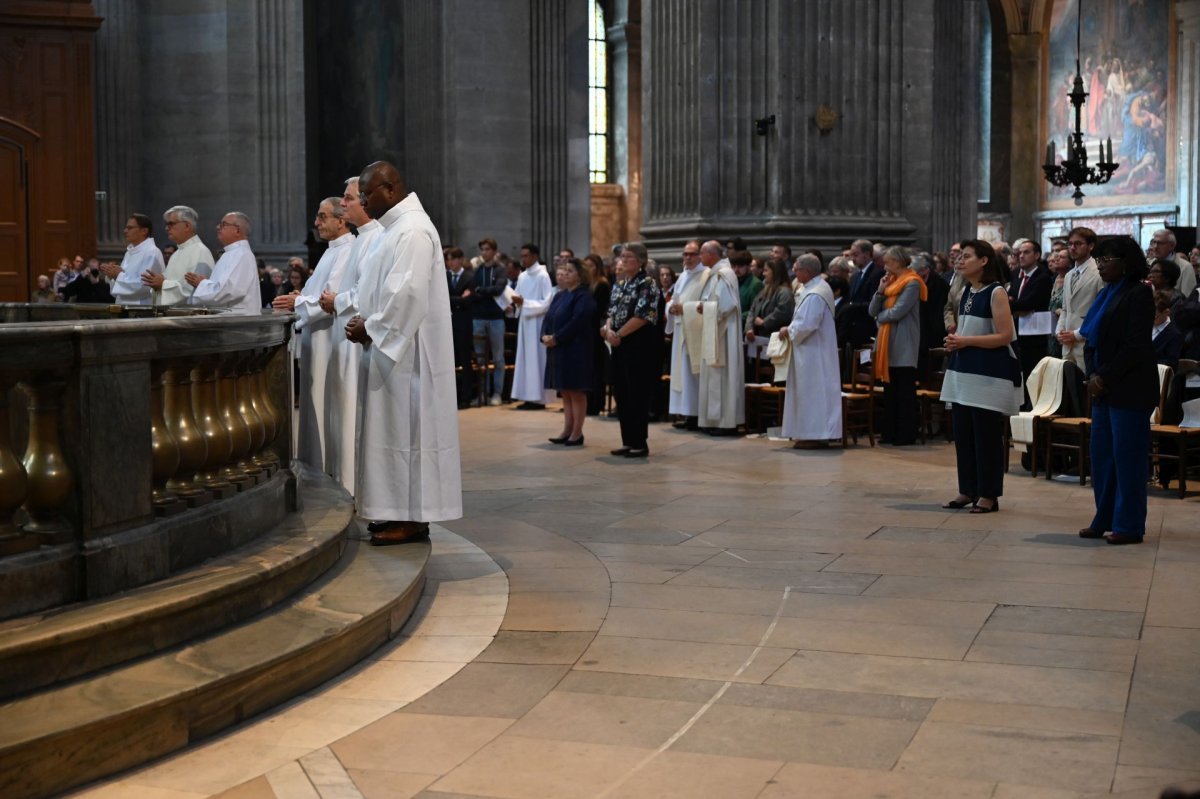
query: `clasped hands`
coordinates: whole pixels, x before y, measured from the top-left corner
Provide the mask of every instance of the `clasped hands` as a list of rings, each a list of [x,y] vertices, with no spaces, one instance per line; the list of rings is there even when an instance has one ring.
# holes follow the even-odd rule
[[[365,345],[369,344],[373,341],[367,333],[365,326],[365,321],[361,316],[355,315],[345,327],[345,335],[348,340]]]

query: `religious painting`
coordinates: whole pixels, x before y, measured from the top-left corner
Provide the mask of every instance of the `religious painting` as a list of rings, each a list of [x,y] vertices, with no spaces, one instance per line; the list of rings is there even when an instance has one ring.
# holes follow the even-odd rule
[[[1088,97],[1082,108],[1080,123],[1089,164],[1094,165],[1111,144],[1113,159],[1121,165],[1107,184],[1082,186],[1085,207],[1134,206],[1174,202],[1175,148],[1170,146],[1175,134],[1174,46],[1175,36],[1172,0],[1056,0],[1048,12],[1042,119],[1043,147],[1059,162],[1066,157],[1068,140],[1075,130],[1075,114],[1069,98],[1076,72],[1077,19],[1082,20],[1079,29],[1079,68]],[[1044,209],[1073,209],[1073,187],[1058,188],[1042,181]]]

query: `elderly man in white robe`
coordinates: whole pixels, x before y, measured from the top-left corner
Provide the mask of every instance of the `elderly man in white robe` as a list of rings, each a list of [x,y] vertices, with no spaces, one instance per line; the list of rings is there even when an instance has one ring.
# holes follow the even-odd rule
[[[198,216],[195,210],[187,206],[178,205],[168,209],[163,215],[168,236],[177,248],[163,272],[146,271],[141,275],[142,282],[155,293],[153,305],[174,306],[186,304],[193,293],[193,287],[184,280],[184,275],[191,272],[207,277],[213,273],[214,261],[211,252],[196,234]]]
[[[217,237],[225,249],[208,277],[196,272],[188,272],[182,277],[193,290],[189,305],[230,310],[234,314],[261,315],[259,283],[256,259],[248,241],[251,230],[250,218],[242,212],[233,211],[224,215],[217,226]]]
[[[698,405],[700,362],[703,316],[696,314],[688,313],[689,324],[685,324],[684,308],[694,309],[709,271],[701,259],[701,246],[698,240],[690,240],[684,246],[682,252],[683,269],[675,285],[666,323],[666,331],[672,335],[672,349],[670,379],[669,412],[683,418],[673,424],[675,428],[693,430],[698,429]]]
[[[360,374],[360,405],[356,435],[359,446],[356,477],[356,504],[359,514],[368,519],[372,545],[400,544],[428,539],[430,522],[456,519],[462,516],[461,473],[450,306],[440,237],[415,194],[409,194],[402,178],[392,163],[375,162],[362,171],[359,186],[365,210],[384,227],[361,268],[358,290],[359,312],[346,327],[347,338],[364,346]]]
[[[325,470],[353,496],[355,492],[355,428],[358,403],[358,387],[361,347],[336,332],[343,329],[358,312],[357,288],[362,266],[371,245],[382,230],[378,221],[370,219],[362,205],[358,188],[359,178],[354,176],[346,181],[341,203],[346,222],[355,226],[357,233],[338,286],[321,294],[320,305],[326,312],[335,315],[335,334],[326,380],[325,400],[327,441]]]
[[[355,238],[347,229],[340,197],[328,197],[320,203],[313,223],[318,236],[329,244],[300,293],[276,297],[272,304],[274,311],[293,312],[297,315],[297,322],[300,381],[298,396],[299,412],[296,454],[298,459],[319,470],[324,470],[329,442],[326,430],[325,394],[328,368],[334,344],[334,316],[326,312],[319,304],[321,294],[331,286],[339,283]]]
[[[545,388],[545,371],[547,359],[547,348],[541,344],[541,329],[554,292],[548,272],[539,260],[539,248],[533,244],[524,244],[521,249],[520,257],[524,269],[517,281],[516,293],[511,301],[519,310],[518,334],[514,375],[511,394],[513,399],[522,401],[516,410],[543,410],[550,393]]]
[[[780,330],[779,335],[789,338],[791,350],[782,424],[782,436],[795,440],[794,447],[800,449],[828,447],[830,441],[842,438],[842,406],[837,343],[834,316],[835,303],[832,291],[821,274],[821,263],[815,255],[803,254],[794,265],[795,275],[802,288],[790,325]]]
[[[127,243],[127,251],[120,265],[109,262],[100,265],[101,272],[112,282],[111,291],[116,302],[131,305],[149,305],[153,299],[153,290],[143,283],[142,276],[147,273],[162,274],[165,267],[163,256],[152,236],[152,224],[149,217],[139,212],[129,215],[124,228],[124,236]]]
[[[698,426],[713,435],[736,435],[738,426],[745,421],[744,395],[745,391],[742,329],[740,323],[740,299],[737,279],[732,267],[720,264],[721,246],[717,241],[707,241],[701,247],[702,258],[716,258],[717,262],[704,281],[699,300],[693,307],[703,316],[703,338],[699,380]]]

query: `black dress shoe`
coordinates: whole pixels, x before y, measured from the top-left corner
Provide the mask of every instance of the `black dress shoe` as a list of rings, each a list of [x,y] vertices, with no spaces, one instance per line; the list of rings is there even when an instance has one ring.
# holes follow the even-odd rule
[[[545,404],[525,401],[515,407],[518,410],[545,410]]]
[[[974,504],[977,500],[977,498],[971,498],[964,501],[952,500],[945,503],[941,506],[944,509],[960,509]]]
[[[556,437],[548,438],[548,441],[553,444],[560,445],[567,444],[569,439],[565,436],[561,437]]]
[[[1080,538],[1089,539],[1097,539],[1105,537],[1102,531],[1092,529],[1090,528],[1084,528],[1079,530],[1078,535]]]
[[[634,458],[647,458],[649,454],[648,448],[635,449],[631,448],[624,454],[624,457],[633,459]]]
[[[574,447],[582,447],[584,444],[584,436],[581,435],[578,439],[572,440],[567,440],[563,442],[563,446]]]
[[[1133,536],[1117,533],[1113,533],[1104,537],[1107,543],[1111,545],[1127,545],[1140,544],[1143,542],[1143,538],[1139,536]]]
[[[622,447],[617,449],[611,450],[610,454],[614,456],[622,457],[627,455],[632,449],[628,447]]]
[[[678,420],[672,423],[672,427],[676,429],[686,429],[689,423],[685,420]]]

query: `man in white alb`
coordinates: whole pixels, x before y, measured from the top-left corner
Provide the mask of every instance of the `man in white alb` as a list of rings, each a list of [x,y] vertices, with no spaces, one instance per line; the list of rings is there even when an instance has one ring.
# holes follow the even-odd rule
[[[545,387],[545,371],[547,359],[547,349],[541,342],[541,332],[545,315],[549,308],[554,290],[547,269],[539,262],[539,247],[530,243],[522,246],[520,256],[524,269],[517,281],[516,293],[511,300],[520,311],[514,375],[511,394],[512,399],[522,401],[517,410],[544,410],[547,394]]]
[[[703,339],[699,381],[698,425],[713,435],[734,435],[739,424],[744,423],[744,364],[740,317],[740,301],[737,279],[732,267],[718,262],[710,269],[695,307],[703,317]],[[721,248],[718,242],[710,241],[701,246],[702,260],[720,258]]]
[[[182,205],[169,208],[163,216],[168,236],[176,246],[176,250],[162,273],[146,272],[142,274],[142,282],[156,293],[154,305],[171,306],[186,304],[194,290],[183,278],[189,271],[207,277],[212,274],[214,262],[211,252],[196,234],[198,216],[194,209]]]
[[[355,495],[355,429],[358,400],[361,347],[339,334],[357,313],[357,288],[366,255],[382,229],[381,225],[367,215],[360,200],[358,176],[347,180],[341,202],[345,221],[357,227],[357,233],[338,285],[320,295],[320,305],[328,313],[335,314],[333,344],[326,380],[325,402],[327,439],[325,471],[341,483],[348,493]]]
[[[709,272],[708,268],[701,260],[701,246],[699,240],[685,242],[682,252],[683,269],[674,287],[671,303],[667,310],[666,331],[672,335],[672,350],[670,380],[669,413],[685,418],[674,423],[674,427],[691,430],[697,430],[700,359],[703,316],[688,312],[688,320],[699,320],[690,322],[692,333],[690,337],[684,315],[685,308],[694,308]]]
[[[339,282],[354,240],[346,225],[340,197],[328,197],[320,203],[313,223],[319,237],[328,242],[328,247],[299,294],[291,294],[274,298],[273,310],[297,313],[296,328],[299,334],[299,414],[297,440],[297,458],[315,468],[324,471],[329,440],[326,433],[325,393],[328,367],[334,343],[334,317],[321,308],[319,302],[322,293]]]
[[[164,270],[164,259],[152,236],[152,222],[146,214],[134,213],[129,216],[124,227],[124,237],[128,244],[126,253],[120,265],[111,262],[101,264],[100,269],[111,282],[111,290],[114,300],[118,303],[132,305],[149,305],[153,298],[151,289],[142,283],[142,275],[147,272],[161,274]]]
[[[392,163],[374,162],[361,173],[359,187],[366,212],[384,227],[362,266],[358,287],[359,312],[346,327],[347,338],[364,346],[360,374],[356,503],[359,514],[369,520],[372,545],[399,544],[428,539],[428,523],[462,517],[461,476],[450,305],[440,238],[416,195],[408,193],[403,179]]]
[[[217,237],[225,250],[213,268],[211,276],[207,277],[195,272],[186,272],[183,279],[194,289],[188,304],[195,306],[228,309],[234,314],[259,315],[262,311],[259,305],[260,297],[256,259],[247,240],[251,229],[249,217],[240,212],[235,211],[225,214],[217,227]]]
[[[791,354],[781,432],[785,438],[796,439],[795,448],[814,448],[828,446],[829,441],[842,438],[842,404],[837,342],[834,317],[835,302],[832,291],[821,274],[821,263],[814,254],[805,253],[796,260],[794,268],[795,277],[803,286],[790,325],[779,332],[791,340]]]

